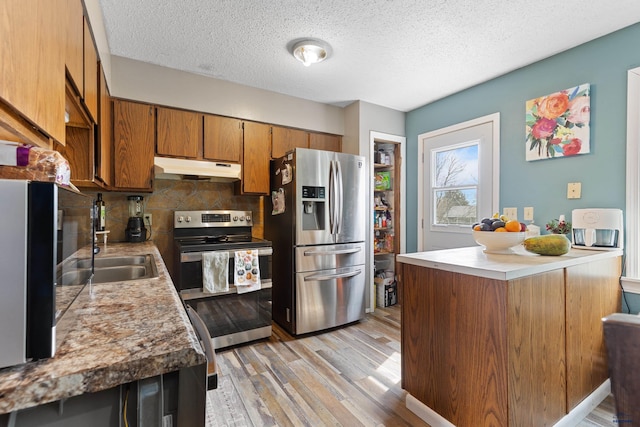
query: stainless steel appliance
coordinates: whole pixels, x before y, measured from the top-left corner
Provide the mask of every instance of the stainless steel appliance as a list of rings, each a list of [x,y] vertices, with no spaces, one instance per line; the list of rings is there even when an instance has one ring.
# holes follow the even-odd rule
[[[574,209],[572,212],[572,246],[579,249],[602,250],[608,250],[623,249],[624,232],[623,231],[623,214],[621,209],[614,209],[591,208],[589,209]]]
[[[362,319],[365,313],[366,256],[365,251],[367,208],[366,198],[367,170],[363,157],[342,153],[298,148],[283,157],[271,161],[271,196],[265,214],[265,237],[273,241],[274,251],[273,259],[275,274],[273,280],[273,317],[281,326],[294,335],[312,332],[350,323]]]
[[[272,258],[273,250],[269,241],[252,237],[252,213],[248,211],[214,210],[210,211],[174,211],[174,282],[184,302],[195,310],[205,323],[210,333],[215,349],[221,348],[271,336],[272,326],[271,292],[272,280]],[[235,252],[247,250],[257,251],[261,285],[259,290],[239,294],[235,283]],[[203,253],[228,253],[228,291],[205,292],[203,284]]]
[[[55,354],[56,335],[55,331],[56,321],[90,278],[92,274],[78,275],[83,281],[62,283],[61,277],[71,275],[79,269],[78,259],[90,260],[89,269],[83,264],[83,270],[93,271],[93,212],[94,200],[90,197],[53,183],[0,179],[0,192],[3,202],[3,216],[0,227],[0,271],[2,275],[0,293],[0,368],[49,357]]]

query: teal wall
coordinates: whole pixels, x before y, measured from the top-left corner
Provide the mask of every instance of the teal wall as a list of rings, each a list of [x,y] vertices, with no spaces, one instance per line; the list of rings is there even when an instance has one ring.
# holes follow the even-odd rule
[[[406,125],[407,147],[407,252],[417,250],[417,208],[418,135],[427,132],[497,112],[500,112],[500,210],[505,207],[517,207],[521,221],[524,206],[533,206],[535,222],[544,230],[544,224],[562,213],[570,219],[572,209],[588,207],[608,207],[625,209],[625,174],[627,70],[640,66],[640,23],[626,28],[432,103],[407,113]],[[583,83],[591,83],[591,150],[589,154],[529,162],[525,161],[525,104],[527,100],[576,86]],[[570,200],[566,198],[568,182],[582,182],[582,198]]]
[[[407,147],[407,252],[417,251],[417,217],[418,135],[427,132],[497,112],[500,112],[500,211],[505,207],[517,207],[521,221],[524,206],[533,206],[535,223],[543,229],[546,222],[563,214],[570,219],[572,209],[590,207],[625,208],[625,182],[627,70],[640,66],[640,23],[634,25],[432,103],[407,113],[406,125]],[[583,83],[591,83],[591,152],[585,155],[527,162],[525,158],[525,104],[527,100],[576,86]],[[570,200],[566,198],[568,182],[582,182],[582,198]],[[629,304],[635,312],[640,305],[640,299],[629,293]]]

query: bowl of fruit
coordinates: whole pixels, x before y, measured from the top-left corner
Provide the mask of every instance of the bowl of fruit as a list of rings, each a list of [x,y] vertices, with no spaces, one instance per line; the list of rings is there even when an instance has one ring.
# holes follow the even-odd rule
[[[474,240],[480,245],[485,247],[484,252],[489,253],[507,254],[513,253],[512,248],[522,243],[525,239],[526,225],[514,219],[510,219],[503,215],[495,215],[491,218],[484,218],[479,222],[472,225],[472,232]]]

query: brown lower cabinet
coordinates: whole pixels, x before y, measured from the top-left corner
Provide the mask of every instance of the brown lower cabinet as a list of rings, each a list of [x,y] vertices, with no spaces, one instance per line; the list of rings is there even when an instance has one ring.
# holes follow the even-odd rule
[[[505,281],[407,264],[402,264],[403,292],[401,341],[402,354],[402,385],[411,395],[455,425],[536,426],[553,425],[608,378],[605,346],[601,318],[620,309],[620,257],[612,257]]]
[[[114,179],[114,186],[119,189],[131,189],[151,191],[152,187],[153,170],[155,143],[155,120],[154,107],[146,104],[114,99],[113,111]]]

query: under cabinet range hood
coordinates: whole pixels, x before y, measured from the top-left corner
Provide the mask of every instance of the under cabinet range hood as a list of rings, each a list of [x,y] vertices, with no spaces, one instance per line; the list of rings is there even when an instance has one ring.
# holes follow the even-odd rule
[[[236,181],[241,179],[241,167],[239,164],[208,161],[161,157],[154,157],[155,179],[172,179],[176,180],[183,179],[206,180],[221,182]]]

